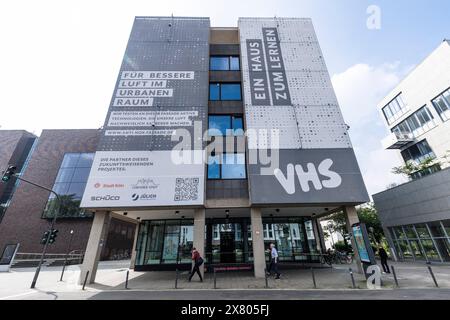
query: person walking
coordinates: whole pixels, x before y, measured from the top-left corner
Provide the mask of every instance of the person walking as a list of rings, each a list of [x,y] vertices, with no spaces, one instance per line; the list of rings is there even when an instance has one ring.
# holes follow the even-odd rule
[[[383,270],[384,273],[390,273],[390,271],[389,267],[387,263],[388,256],[386,251],[385,251],[383,247],[379,247],[378,252],[378,253],[380,257],[381,263]]]
[[[278,252],[273,243],[270,243],[270,249],[268,250],[270,253],[271,258],[268,272],[268,276],[270,276],[272,274],[272,270],[274,271],[276,275],[275,279],[280,279],[280,275],[281,275],[278,270]]]
[[[189,277],[189,283],[196,272],[197,273],[199,277],[201,282],[203,282],[203,279],[199,268],[203,263],[204,262],[203,259],[200,254],[195,247],[192,250],[192,260],[194,261],[194,265],[191,273]]]

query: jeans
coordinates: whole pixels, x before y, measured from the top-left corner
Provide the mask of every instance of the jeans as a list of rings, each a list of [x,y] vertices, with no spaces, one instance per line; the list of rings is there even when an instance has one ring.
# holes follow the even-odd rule
[[[203,281],[200,270],[199,268],[201,264],[195,263],[195,264],[190,275],[189,280],[190,282],[195,273],[197,273],[200,279],[200,281]]]

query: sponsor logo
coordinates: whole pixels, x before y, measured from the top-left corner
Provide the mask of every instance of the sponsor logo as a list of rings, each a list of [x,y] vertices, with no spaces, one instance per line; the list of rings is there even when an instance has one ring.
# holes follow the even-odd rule
[[[295,181],[295,176],[296,174],[303,192],[310,192],[310,182],[316,190],[322,190],[322,188],[336,188],[340,186],[342,182],[342,179],[340,175],[330,169],[334,162],[330,159],[325,159],[317,167],[312,163],[308,163],[306,172],[300,164],[295,165],[291,163],[287,165],[287,173],[286,175],[278,168],[274,170],[274,175],[287,193],[292,195],[296,192]],[[326,179],[320,178],[322,176],[328,178]]]
[[[155,183],[153,179],[149,178],[142,178],[138,180],[137,181],[135,184],[132,184],[132,189],[148,190],[149,189],[157,189],[159,186],[159,184]]]
[[[107,195],[103,196],[93,196],[91,197],[91,201],[116,201],[120,200],[120,196],[112,195]]]
[[[125,184],[121,183],[104,183],[102,184],[98,182],[94,184],[94,188],[98,189],[101,188],[110,189],[125,188]]]
[[[133,194],[131,197],[133,201],[142,200],[140,201],[151,200],[155,200],[156,198],[156,194],[149,194],[145,193],[143,194]]]

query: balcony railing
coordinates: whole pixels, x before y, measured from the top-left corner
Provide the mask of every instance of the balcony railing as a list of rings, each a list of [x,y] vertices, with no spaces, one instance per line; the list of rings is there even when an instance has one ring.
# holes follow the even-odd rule
[[[382,140],[382,144],[385,149],[399,149],[414,141],[414,137],[412,133],[404,133],[394,132]]]

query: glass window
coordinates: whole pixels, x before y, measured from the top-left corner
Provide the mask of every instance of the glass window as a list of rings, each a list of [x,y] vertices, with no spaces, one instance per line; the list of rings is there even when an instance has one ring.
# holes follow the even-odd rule
[[[210,70],[215,71],[229,71],[229,70],[233,71],[240,70],[239,57],[237,56],[211,56],[210,59]]]
[[[220,179],[220,158],[217,154],[217,156],[209,156],[208,163],[208,179]]]
[[[221,87],[221,100],[241,100],[241,88],[240,84],[222,84]]]
[[[244,129],[243,122],[243,118],[239,116],[233,116],[232,119],[232,126],[234,135],[244,135]]]
[[[209,100],[213,101],[217,101],[220,100],[220,84],[216,83],[211,83],[213,84],[210,84],[209,96]]]
[[[450,88],[449,88],[442,94],[433,100],[433,105],[443,121],[449,120],[450,118]]]
[[[227,57],[212,56],[211,58],[210,56],[210,70],[216,71],[217,70],[229,70],[229,58]]]
[[[236,154],[222,154],[221,156],[217,155],[213,156],[209,156],[208,163],[208,179],[245,179],[246,177],[245,158],[245,154],[238,153]]]
[[[240,70],[240,64],[239,57],[231,56],[230,59],[230,70],[236,71],[234,70]]]
[[[61,206],[59,209],[59,217],[91,217],[93,215],[79,208],[80,202],[83,195],[88,178],[94,155],[94,153],[67,153],[64,157],[59,170],[52,189],[60,196],[61,202]],[[48,202],[43,214],[43,218],[52,218],[57,211],[58,207],[57,202],[53,194],[50,194]]]
[[[419,238],[430,238],[430,235],[427,228],[425,224],[417,224],[419,225],[415,225],[416,230],[418,235],[419,235]]]
[[[224,154],[222,158],[222,169],[221,171],[222,175],[222,179],[246,179],[245,160],[245,154]]]
[[[418,163],[422,161],[427,158],[435,158],[435,154],[434,154],[426,140],[423,140],[408,148],[400,152],[405,162],[412,161]]]
[[[230,116],[214,115],[210,115],[209,118],[209,129],[208,134],[211,136],[221,136],[226,135],[231,128],[231,118]]]
[[[239,135],[244,135],[243,126],[243,118],[240,116],[218,115],[209,115],[209,128],[208,133],[210,136]]]
[[[391,123],[397,119],[403,114],[407,111],[407,107],[405,104],[401,94],[398,95],[398,96],[394,98],[391,102],[382,109],[388,123]]]

